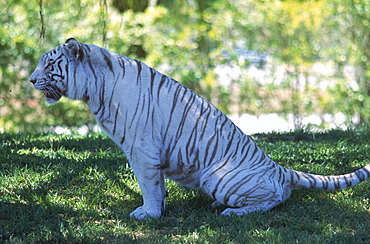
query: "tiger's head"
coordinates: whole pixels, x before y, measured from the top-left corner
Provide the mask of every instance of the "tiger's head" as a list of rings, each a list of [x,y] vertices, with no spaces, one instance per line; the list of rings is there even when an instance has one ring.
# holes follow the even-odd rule
[[[81,43],[77,42],[74,38],[69,38],[63,45],[59,46],[44,54],[40,59],[37,67],[30,77],[30,81],[36,89],[43,91],[44,94],[48,103],[52,104],[56,102],[63,96],[73,99],[81,100],[86,99],[83,87],[83,83],[86,79],[81,77],[81,72],[76,72],[81,68],[86,55]],[[70,78],[72,74],[73,78]]]

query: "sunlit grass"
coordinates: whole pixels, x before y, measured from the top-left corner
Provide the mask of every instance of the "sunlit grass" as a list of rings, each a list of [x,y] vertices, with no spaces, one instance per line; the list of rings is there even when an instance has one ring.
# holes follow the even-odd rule
[[[326,192],[311,190],[296,190],[287,201],[271,211],[238,217],[225,217],[220,214],[222,209],[213,209],[210,205],[213,200],[200,191],[196,191],[182,187],[171,181],[167,181],[167,209],[163,217],[146,221],[138,221],[129,217],[129,213],[142,203],[139,187],[125,157],[108,138],[100,134],[85,136],[57,135],[13,135],[1,134],[0,142],[0,243],[175,243],[316,243],[320,242],[333,243],[370,243],[370,182],[366,182],[347,190],[332,192]],[[367,164],[369,157],[370,137],[349,132],[333,131],[325,134],[307,135],[300,141],[281,141],[278,136],[261,135],[256,138],[260,147],[268,153],[273,159],[287,167],[318,174],[339,174],[348,172]]]

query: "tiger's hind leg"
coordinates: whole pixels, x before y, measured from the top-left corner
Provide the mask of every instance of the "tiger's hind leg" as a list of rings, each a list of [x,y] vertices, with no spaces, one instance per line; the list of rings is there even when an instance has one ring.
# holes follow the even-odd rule
[[[225,205],[217,201],[214,201],[211,205],[211,207],[215,208],[220,207]]]
[[[281,195],[277,194],[275,192],[260,186],[252,188],[246,189],[240,189],[240,192],[236,192],[230,195],[228,200],[225,205],[228,206],[221,214],[230,216],[231,214],[242,215],[247,214],[253,212],[263,211],[267,211],[273,208],[281,203],[282,201]]]
[[[242,215],[254,212],[265,211],[267,211],[278,205],[281,202],[279,201],[276,202],[274,201],[267,203],[261,203],[255,204],[247,203],[247,205],[240,207],[230,207],[225,209],[221,214],[224,215],[230,216],[234,214],[238,215]]]
[[[211,205],[213,206],[222,204],[229,207],[222,212],[223,215],[233,215],[231,214],[241,215],[257,211],[266,211],[280,204],[286,197],[285,191],[284,187],[279,184],[277,180],[266,172],[262,172],[249,169],[237,169],[231,170],[221,169],[217,169],[217,171],[207,171],[212,173],[205,174],[201,181],[201,186],[205,192],[212,196],[217,201]]]

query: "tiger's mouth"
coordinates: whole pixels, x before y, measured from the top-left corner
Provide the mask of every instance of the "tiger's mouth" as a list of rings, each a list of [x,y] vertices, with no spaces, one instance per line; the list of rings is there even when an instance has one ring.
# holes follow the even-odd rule
[[[56,101],[60,100],[60,98],[66,94],[62,92],[58,87],[50,85],[48,85],[41,89],[43,92],[46,98],[47,102],[52,103],[56,102]]]

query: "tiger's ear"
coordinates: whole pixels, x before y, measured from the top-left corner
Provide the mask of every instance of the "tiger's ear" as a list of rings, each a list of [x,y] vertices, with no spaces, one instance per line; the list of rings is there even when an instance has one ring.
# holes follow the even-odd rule
[[[83,49],[81,45],[77,40],[73,38],[68,38],[70,39],[67,39],[64,45],[64,52],[69,59],[74,60],[83,61],[84,57],[84,53]]]

